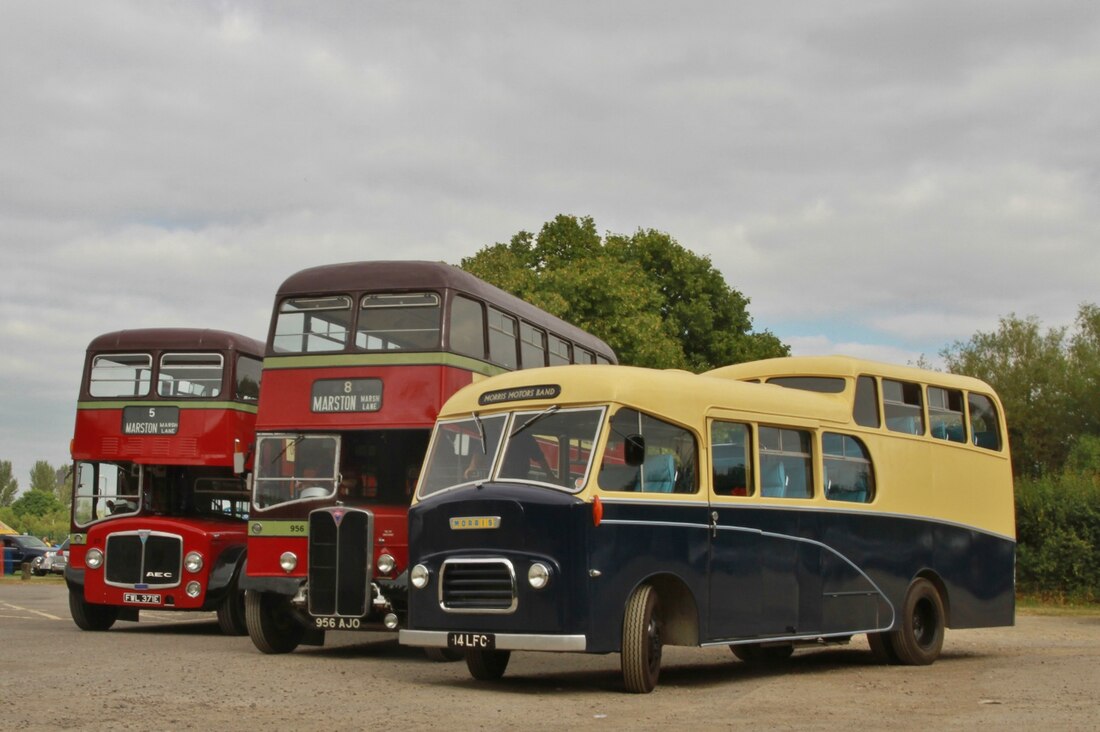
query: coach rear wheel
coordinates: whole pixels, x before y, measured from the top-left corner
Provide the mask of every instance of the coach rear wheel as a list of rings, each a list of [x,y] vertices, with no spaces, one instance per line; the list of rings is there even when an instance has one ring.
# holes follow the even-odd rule
[[[466,664],[472,677],[482,681],[495,681],[500,679],[503,675],[510,659],[510,651],[482,649],[467,649],[465,653]]]
[[[939,655],[943,644],[945,630],[945,615],[943,602],[935,586],[928,579],[918,578],[909,587],[902,608],[897,629],[890,633],[889,640],[900,663],[907,665],[927,665],[933,663]]]
[[[636,590],[627,603],[623,626],[621,656],[622,673],[627,691],[634,693],[649,693],[655,688],[659,677],[663,645],[659,601],[657,593],[651,585],[643,585]]]
[[[293,616],[288,598],[278,594],[249,591],[245,593],[245,616],[248,633],[256,647],[264,653],[273,654],[287,653],[293,651],[300,643],[306,630]]]
[[[794,649],[792,644],[783,645],[765,646],[758,644],[737,644],[729,646],[733,655],[743,662],[762,665],[780,663],[790,658]]]
[[[85,601],[80,591],[69,590],[69,605],[71,615],[76,625],[83,630],[92,631],[105,631],[112,627],[118,617],[118,608],[114,606],[92,604]]]

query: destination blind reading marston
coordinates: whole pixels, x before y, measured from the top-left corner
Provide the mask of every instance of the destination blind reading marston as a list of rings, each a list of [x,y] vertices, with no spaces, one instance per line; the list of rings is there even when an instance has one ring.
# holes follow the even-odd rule
[[[179,407],[156,407],[130,406],[123,409],[122,420],[122,433],[138,435],[173,435],[177,433],[179,428]]]
[[[311,394],[311,411],[315,413],[368,412],[376,412],[381,409],[383,385],[381,379],[368,378],[364,379],[334,379],[318,380],[313,383]]]

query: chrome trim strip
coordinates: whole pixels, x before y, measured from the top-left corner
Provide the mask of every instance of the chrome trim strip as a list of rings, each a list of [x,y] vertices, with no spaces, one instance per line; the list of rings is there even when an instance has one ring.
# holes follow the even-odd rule
[[[492,633],[495,637],[495,647],[499,650],[583,652],[587,646],[585,635],[557,635]],[[398,635],[399,644],[412,646],[435,647],[447,647],[448,631],[434,631],[401,629]]]

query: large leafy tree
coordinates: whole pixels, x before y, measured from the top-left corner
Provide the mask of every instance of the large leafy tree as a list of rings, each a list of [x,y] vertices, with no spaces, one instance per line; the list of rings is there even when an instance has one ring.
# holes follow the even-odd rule
[[[13,471],[11,461],[0,461],[0,507],[6,506],[10,506],[15,499],[15,495],[18,490],[18,481],[13,475]]]
[[[37,490],[51,493],[56,495],[55,491],[57,478],[57,471],[49,462],[40,460],[35,463],[30,472],[30,490]]]
[[[789,349],[769,332],[753,333],[747,309],[748,299],[730,287],[708,259],[688,251],[666,233],[640,229],[631,236],[609,234],[601,239],[592,218],[561,215],[543,225],[538,235],[521,230],[507,244],[496,243],[461,261],[462,268],[602,338],[615,350],[623,364],[665,368],[685,368],[697,371],[747,360],[788,354]]]
[[[31,489],[25,493],[18,499],[13,502],[12,509],[18,515],[44,516],[51,513],[57,512],[63,509],[56,496],[50,491]]]
[[[1100,310],[1094,305],[1083,305],[1080,310],[1073,333],[1066,326],[1044,330],[1036,317],[1020,318],[1013,314],[1001,319],[995,332],[978,332],[966,342],[957,342],[940,352],[948,370],[977,377],[992,385],[1003,402],[1009,427],[1014,471],[1019,476],[1034,476],[1061,470],[1074,446],[1083,436],[1100,434],[1100,403],[1097,396],[1100,349]]]

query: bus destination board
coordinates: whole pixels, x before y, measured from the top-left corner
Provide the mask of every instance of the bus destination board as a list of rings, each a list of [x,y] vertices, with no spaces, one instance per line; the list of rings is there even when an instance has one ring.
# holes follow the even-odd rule
[[[383,380],[371,378],[361,378],[359,379],[328,379],[315,381],[312,386],[311,399],[311,412],[318,413],[375,412],[382,408]]]
[[[122,433],[130,435],[173,435],[177,433],[179,428],[179,408],[174,406],[147,407],[143,406],[129,406],[123,408],[122,419]]]

